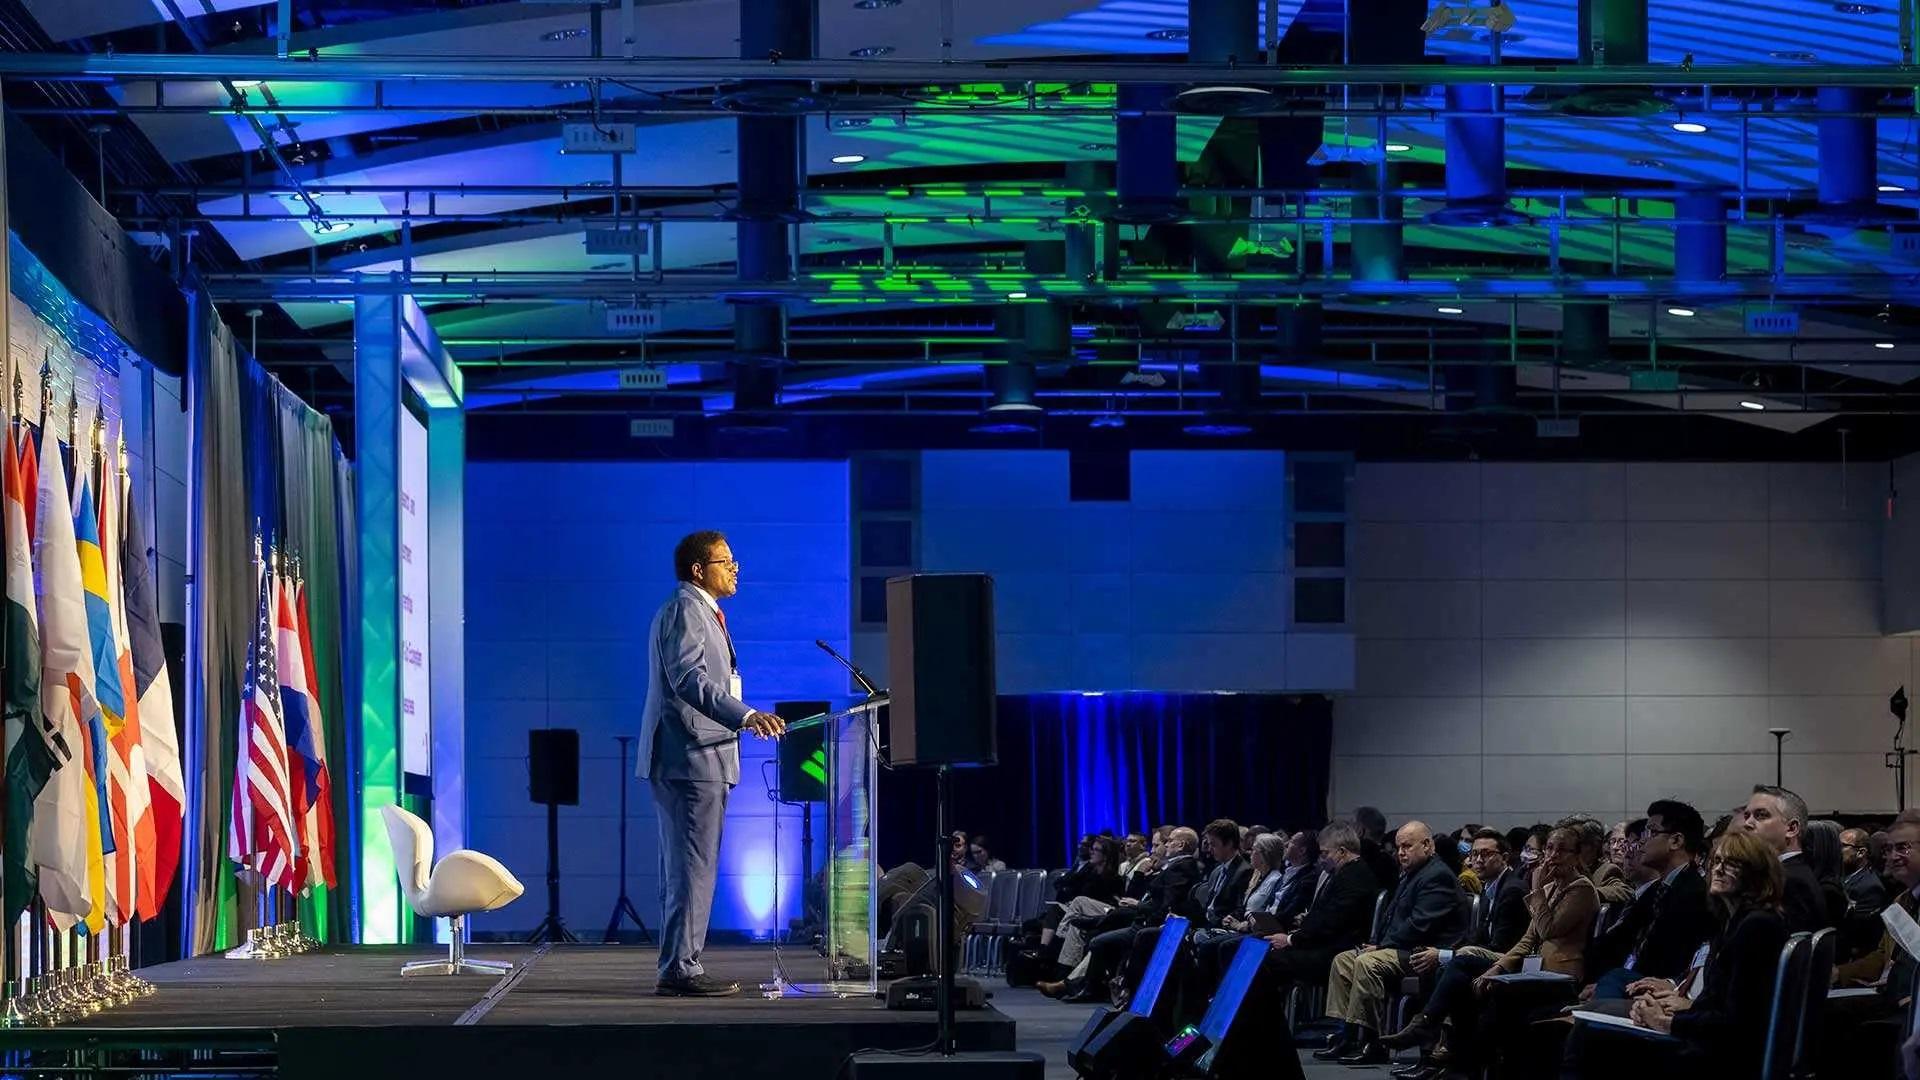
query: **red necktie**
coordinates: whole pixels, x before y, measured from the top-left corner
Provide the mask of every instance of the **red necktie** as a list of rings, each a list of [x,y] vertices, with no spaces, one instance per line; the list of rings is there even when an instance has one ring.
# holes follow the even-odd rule
[[[715,612],[717,618],[724,631],[727,627],[727,621],[723,611],[716,607]]]

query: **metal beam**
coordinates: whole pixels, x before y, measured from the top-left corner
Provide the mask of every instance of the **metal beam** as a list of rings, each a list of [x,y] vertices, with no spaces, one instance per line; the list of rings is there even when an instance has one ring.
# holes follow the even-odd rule
[[[392,79],[538,82],[601,79],[701,85],[765,79],[856,84],[868,90],[892,83],[924,88],[959,83],[1049,83],[1180,84],[1215,81],[1254,86],[1371,86],[1477,84],[1495,85],[1846,86],[1911,89],[1920,78],[1920,68],[1903,65],[1610,65],[1602,69],[1578,65],[1389,64],[1337,66],[1194,65],[1159,62],[935,61],[875,59],[757,60],[658,58],[542,58],[415,56],[327,56],[282,60],[266,55],[11,53],[0,55],[0,77],[49,80],[202,79],[360,83]]]
[[[1136,303],[1156,296],[1201,302],[1283,306],[1310,299],[1383,300],[1557,300],[1587,298],[1654,299],[1683,296],[1700,303],[1771,298],[1840,304],[1920,300],[1920,276],[1896,277],[1883,274],[1791,275],[1742,275],[1714,282],[1683,281],[1671,276],[1614,277],[1532,276],[1418,278],[1398,281],[1363,281],[1334,277],[1239,273],[1211,278],[1181,273],[1137,273],[1117,283],[1034,277],[1018,271],[970,273],[897,268],[814,273],[786,283],[751,282],[704,272],[669,272],[661,282],[637,281],[629,275],[567,272],[542,273],[426,272],[368,277],[337,274],[206,275],[210,293],[220,302],[345,300],[363,296],[409,294],[433,303],[513,299],[577,302],[715,298],[733,301],[793,301],[827,305],[934,303],[939,304],[1002,304],[1011,290],[1028,292],[1031,303],[1070,298],[1117,304]]]

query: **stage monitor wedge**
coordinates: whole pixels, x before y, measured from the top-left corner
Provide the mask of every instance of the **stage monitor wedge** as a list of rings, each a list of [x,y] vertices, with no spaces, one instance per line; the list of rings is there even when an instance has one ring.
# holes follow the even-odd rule
[[[992,578],[983,573],[934,573],[891,578],[886,582],[890,689],[889,730],[892,763],[897,766],[997,765],[995,645]]]

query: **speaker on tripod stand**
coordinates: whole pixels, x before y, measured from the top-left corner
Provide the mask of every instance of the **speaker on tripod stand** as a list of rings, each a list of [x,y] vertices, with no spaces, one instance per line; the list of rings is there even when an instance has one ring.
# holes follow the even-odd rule
[[[547,812],[547,885],[548,909],[544,919],[528,939],[532,943],[571,943],[577,940],[565,926],[560,913],[560,878],[558,842],[558,810],[561,805],[577,806],[579,801],[579,732],[574,729],[534,729],[529,731],[529,796],[533,803],[545,805]]]

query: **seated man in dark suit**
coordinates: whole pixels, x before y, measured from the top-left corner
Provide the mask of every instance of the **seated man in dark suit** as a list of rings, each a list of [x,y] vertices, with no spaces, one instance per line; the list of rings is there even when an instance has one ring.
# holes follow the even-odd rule
[[[1329,870],[1321,876],[1297,929],[1265,933],[1270,948],[1255,983],[1255,992],[1280,994],[1288,984],[1296,982],[1315,984],[1324,982],[1336,956],[1363,943],[1371,931],[1375,904],[1382,886],[1361,854],[1363,840],[1351,822],[1334,821],[1321,830],[1317,839]],[[1202,949],[1196,959],[1203,986],[1216,986],[1232,953]]]
[[[1595,984],[1583,994],[1583,999],[1624,999],[1627,985],[1647,976],[1676,981],[1686,975],[1697,951],[1715,931],[1707,899],[1706,881],[1695,868],[1695,857],[1705,849],[1704,822],[1695,807],[1673,800],[1658,800],[1650,805],[1639,852],[1642,866],[1657,876],[1589,947],[1586,969]]]
[[[1179,914],[1197,922],[1202,913],[1192,899],[1203,874],[1195,853],[1199,837],[1191,828],[1179,827],[1170,832],[1166,847],[1167,857],[1159,862],[1145,899],[1122,898],[1112,914],[1127,919],[1127,924],[1092,937],[1083,955],[1066,980],[1037,983],[1036,988],[1046,996],[1079,1001],[1105,1000],[1108,992],[1107,982],[1115,964],[1126,956],[1136,933],[1142,928],[1159,926],[1169,914]]]
[[[1388,903],[1385,923],[1376,940],[1334,958],[1328,989],[1327,1015],[1343,1022],[1343,1031],[1314,1057],[1350,1065],[1385,1064],[1391,1056],[1378,1040],[1384,1021],[1384,1009],[1389,991],[1411,972],[1410,953],[1429,946],[1452,947],[1465,937],[1467,904],[1454,873],[1434,855],[1434,841],[1429,827],[1418,821],[1401,826],[1394,843],[1402,874]]]
[[[1783,909],[1789,933],[1812,932],[1835,925],[1841,913],[1833,912],[1824,895],[1818,878],[1802,855],[1801,839],[1808,820],[1806,804],[1800,796],[1785,788],[1757,785],[1743,811],[1741,825],[1773,849],[1782,862],[1785,890]]]

